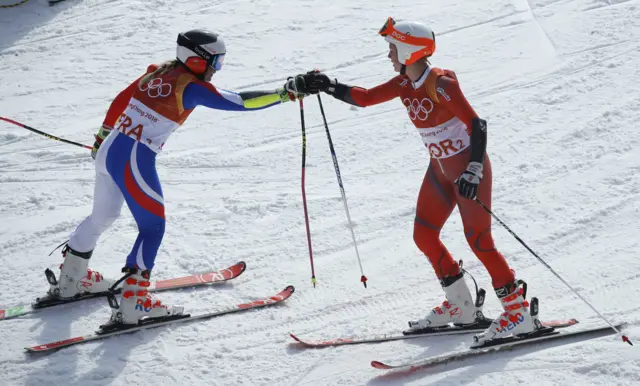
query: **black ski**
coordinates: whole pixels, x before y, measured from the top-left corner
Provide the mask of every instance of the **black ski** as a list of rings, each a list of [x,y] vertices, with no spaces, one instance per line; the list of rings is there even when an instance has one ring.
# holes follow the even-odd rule
[[[469,348],[463,351],[431,357],[414,361],[410,361],[394,364],[389,364],[379,361],[372,361],[371,364],[374,368],[386,370],[406,370],[415,371],[466,359],[496,352],[534,344],[545,341],[560,340],[580,336],[595,335],[594,338],[601,336],[602,333],[614,333],[613,329],[609,325],[574,331],[556,331],[552,329],[545,329],[526,336],[501,339],[501,340],[491,341],[487,344],[478,348]],[[624,327],[625,323],[615,326],[619,329]]]

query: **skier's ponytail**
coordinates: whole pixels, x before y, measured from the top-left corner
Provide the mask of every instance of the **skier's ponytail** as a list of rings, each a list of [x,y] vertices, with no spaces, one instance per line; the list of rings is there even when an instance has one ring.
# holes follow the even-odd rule
[[[158,75],[164,74],[176,68],[179,64],[178,60],[174,59],[174,60],[167,61],[159,65],[157,69],[151,73],[147,74],[141,79],[139,83],[139,88],[145,85],[154,78]]]

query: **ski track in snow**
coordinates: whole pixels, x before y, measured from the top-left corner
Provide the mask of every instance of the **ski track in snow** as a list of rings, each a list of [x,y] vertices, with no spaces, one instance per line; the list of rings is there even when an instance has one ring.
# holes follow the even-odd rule
[[[293,284],[297,292],[283,305],[246,314],[145,331],[71,348],[46,356],[26,356],[22,347],[92,331],[109,317],[106,301],[95,300],[0,323],[2,385],[142,385],[146,384],[243,385],[484,385],[534,383],[541,385],[628,385],[640,383],[640,354],[612,337],[505,352],[406,375],[389,375],[368,366],[373,359],[397,362],[465,349],[471,337],[457,336],[311,350],[294,345],[287,332],[318,338],[398,331],[443,299],[440,288],[425,257],[413,246],[412,235],[415,201],[429,157],[398,100],[361,110],[323,96],[369,288],[363,288],[316,98],[304,99],[307,128],[307,194],[318,288],[312,289],[300,189],[300,123],[295,103],[255,113],[216,112],[200,109],[172,136],[157,162],[166,200],[168,226],[153,276],[160,279],[213,270],[244,259],[249,270],[233,282],[213,287],[162,293],[161,299],[197,312],[258,298]],[[434,66],[454,69],[471,104],[489,123],[489,151],[494,170],[494,211],[576,289],[612,320],[632,323],[625,333],[638,341],[640,281],[638,224],[640,193],[637,123],[639,119],[640,5],[637,0],[438,0],[426,2],[336,1],[229,1],[101,0],[67,1],[50,8],[36,0],[0,12],[0,114],[62,137],[89,144],[112,98],[150,64],[172,58],[176,33],[200,26],[223,33],[229,51],[224,70],[215,76],[214,85],[231,90],[278,88],[287,76],[319,67],[346,83],[370,87],[393,77],[385,42],[375,33],[387,17],[418,18],[430,24],[439,37]],[[91,210],[93,189],[93,162],[88,152],[0,122],[0,307],[27,302],[47,291],[43,270],[60,264],[59,254],[48,255]],[[579,318],[581,327],[603,323],[497,223],[493,231],[498,246],[541,305],[542,319]],[[102,238],[91,267],[116,277],[136,236],[135,222],[125,208],[122,216]],[[442,241],[488,291],[485,312],[493,316],[500,310],[487,275],[466,244],[457,210],[442,231]]]

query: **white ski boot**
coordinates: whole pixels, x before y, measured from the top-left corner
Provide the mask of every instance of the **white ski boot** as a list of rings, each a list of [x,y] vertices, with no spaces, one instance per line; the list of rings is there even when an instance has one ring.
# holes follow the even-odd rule
[[[496,294],[500,298],[504,311],[484,332],[474,336],[474,341],[471,347],[481,347],[495,340],[529,334],[541,328],[541,324],[538,319],[537,298],[532,298],[532,312],[530,312],[529,303],[526,299],[526,283],[520,279],[501,288],[496,289]]]
[[[124,278],[124,282],[119,304],[115,301],[115,297],[110,299],[110,304],[112,308],[112,314],[108,323],[100,328],[104,330],[110,328],[117,328],[125,326],[136,325],[147,319],[160,318],[181,315],[183,314],[183,307],[177,306],[168,306],[164,304],[159,300],[152,297],[148,290],[150,283],[150,270],[142,271],[125,267],[122,271],[127,273]]]
[[[37,305],[45,306],[51,303],[58,303],[77,298],[89,295],[103,293],[107,292],[113,281],[104,278],[99,272],[88,269],[89,261],[93,251],[85,252],[79,252],[74,250],[67,245],[66,243],[62,251],[64,261],[60,267],[60,277],[56,279],[55,274],[49,268],[45,271],[50,287],[47,296],[36,301]]]
[[[464,272],[462,269],[458,275],[441,279],[441,284],[445,293],[446,299],[441,305],[432,309],[431,313],[424,318],[417,321],[409,321],[410,329],[404,332],[407,335],[424,333],[432,330],[439,329],[449,328],[453,325],[460,327],[469,326],[475,326],[479,323],[485,323],[484,326],[488,324],[482,313],[482,307],[484,302],[485,290],[476,288],[476,301],[474,301],[468,288],[463,276]]]

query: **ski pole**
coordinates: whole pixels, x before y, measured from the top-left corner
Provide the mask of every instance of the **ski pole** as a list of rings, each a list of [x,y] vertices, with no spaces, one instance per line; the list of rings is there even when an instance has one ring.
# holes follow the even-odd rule
[[[4,117],[0,117],[0,120],[2,120],[15,125],[44,136],[51,139],[62,142],[92,150],[92,147],[87,145],[64,139],[44,132],[31,127],[10,119]]]
[[[309,222],[306,198],[305,185],[305,176],[306,154],[306,133],[305,128],[304,113],[303,98],[299,98],[300,115],[301,119],[302,141],[302,166],[301,181],[303,204],[307,237],[308,247],[310,260],[311,270],[311,278],[314,289],[316,286],[316,280],[314,267],[313,256],[310,232]]]
[[[354,228],[348,207],[347,200],[343,184],[336,154],[331,137],[321,99],[320,94],[318,94],[317,97],[325,127],[329,145],[338,182],[341,192],[343,203],[352,237],[355,250],[361,274],[361,278],[360,280],[363,284],[366,289],[367,287],[367,278],[364,274],[353,228]]]
[[[622,340],[630,345],[634,345],[627,336],[622,334],[620,330],[617,328],[577,291],[566,281],[547,263],[537,254],[513,231],[496,215],[482,202],[477,198],[474,200],[483,207],[482,208],[486,211],[495,219],[519,242],[535,257],[574,293],[585,303],[619,335],[621,336]]]
[[[22,0],[13,4],[4,5],[0,5],[0,9],[10,8],[17,7],[24,4],[30,0]]]

